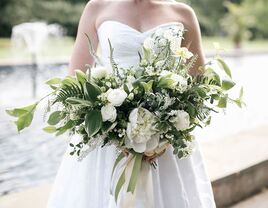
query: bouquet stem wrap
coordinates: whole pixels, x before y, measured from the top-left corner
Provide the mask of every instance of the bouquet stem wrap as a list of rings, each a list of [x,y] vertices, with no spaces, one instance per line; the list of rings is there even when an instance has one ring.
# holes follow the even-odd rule
[[[111,186],[111,193],[114,197],[118,208],[133,208],[141,206],[151,208],[149,207],[154,207],[153,189],[152,174],[152,169],[150,164],[142,159],[142,154],[130,154],[127,158],[121,153],[116,160],[112,175]]]

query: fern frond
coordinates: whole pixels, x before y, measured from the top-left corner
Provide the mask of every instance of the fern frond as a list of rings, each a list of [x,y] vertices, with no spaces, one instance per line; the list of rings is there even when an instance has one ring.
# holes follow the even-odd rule
[[[79,85],[73,84],[69,85],[65,85],[60,89],[56,95],[55,100],[54,99],[53,104],[57,103],[58,102],[66,103],[66,99],[72,97],[76,98],[80,98],[83,99],[84,97],[84,92],[83,87],[79,82]]]

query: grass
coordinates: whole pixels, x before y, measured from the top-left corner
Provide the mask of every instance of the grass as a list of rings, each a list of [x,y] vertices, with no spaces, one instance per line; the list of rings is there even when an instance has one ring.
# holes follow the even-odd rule
[[[73,46],[74,42],[74,39],[69,37],[65,37],[63,38],[53,38],[49,39],[38,56],[39,60],[46,61],[60,61],[58,60],[68,61],[69,58],[72,51]],[[0,64],[2,63],[31,62],[31,56],[28,51],[24,48],[16,48],[12,47],[11,39],[6,38],[0,38]],[[203,37],[203,46],[206,52],[214,50],[213,42],[217,42],[227,51],[233,49],[233,45],[229,38],[211,37]],[[247,51],[263,51],[268,50],[268,40],[258,40],[254,41],[248,41],[243,44],[243,48]]]

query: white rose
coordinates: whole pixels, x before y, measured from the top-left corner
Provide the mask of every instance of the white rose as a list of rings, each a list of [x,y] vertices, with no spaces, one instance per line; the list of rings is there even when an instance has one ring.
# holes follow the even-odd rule
[[[116,119],[117,115],[116,108],[110,104],[107,105],[102,107],[101,110],[102,119],[104,122],[107,121],[114,122]]]
[[[101,79],[107,77],[107,76],[112,74],[112,69],[111,67],[101,66],[97,66],[95,67],[94,67],[90,69],[91,77],[92,78],[97,79]]]
[[[152,50],[154,47],[154,39],[151,38],[151,37],[147,37],[149,38],[146,38],[143,44],[144,48],[150,50]]]
[[[107,92],[107,99],[110,103],[110,104],[114,106],[118,106],[122,105],[122,104],[127,97],[128,96],[126,92],[122,89],[118,89],[120,88],[116,89],[109,89]]]
[[[127,132],[126,130],[127,136],[125,142],[127,148],[133,148],[135,152],[142,153],[148,151],[152,151],[158,146],[160,138],[160,135],[156,126],[156,118],[151,112],[146,109],[140,107],[132,110],[129,116],[129,122],[127,128]]]
[[[190,117],[188,113],[182,110],[176,110],[178,111],[173,111],[172,110],[171,115],[174,115],[168,120],[174,124],[175,128],[179,131],[188,129],[190,126]]]

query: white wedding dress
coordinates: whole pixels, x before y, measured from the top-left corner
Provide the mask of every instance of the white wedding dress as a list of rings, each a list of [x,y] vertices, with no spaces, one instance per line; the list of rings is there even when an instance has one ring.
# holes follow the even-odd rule
[[[67,150],[60,167],[48,202],[48,208],[117,208],[113,198],[110,194],[110,185],[112,168],[116,157],[116,150],[114,146],[103,147],[96,149],[80,162],[74,157],[69,155],[69,150]],[[134,207],[127,206],[123,208],[216,208],[215,204],[210,181],[207,175],[202,156],[199,149],[198,141],[194,141],[195,149],[193,154],[185,159],[179,159],[173,155],[171,146],[157,161],[157,169],[151,168],[150,172],[152,181],[151,186],[151,195],[153,198],[153,205],[147,205],[141,199]],[[145,32],[141,32],[125,24],[115,21],[110,20],[102,23],[98,30],[98,34],[101,51],[101,57],[104,64],[109,64],[109,52],[108,37],[114,49],[114,57],[116,62],[122,67],[136,65],[139,60],[138,52],[145,38],[161,27],[162,29],[175,26],[183,27],[182,23],[172,22],[162,24]],[[138,186],[146,183],[148,181],[143,181]],[[72,142],[79,138],[73,137]],[[142,186],[136,189],[142,191]]]

